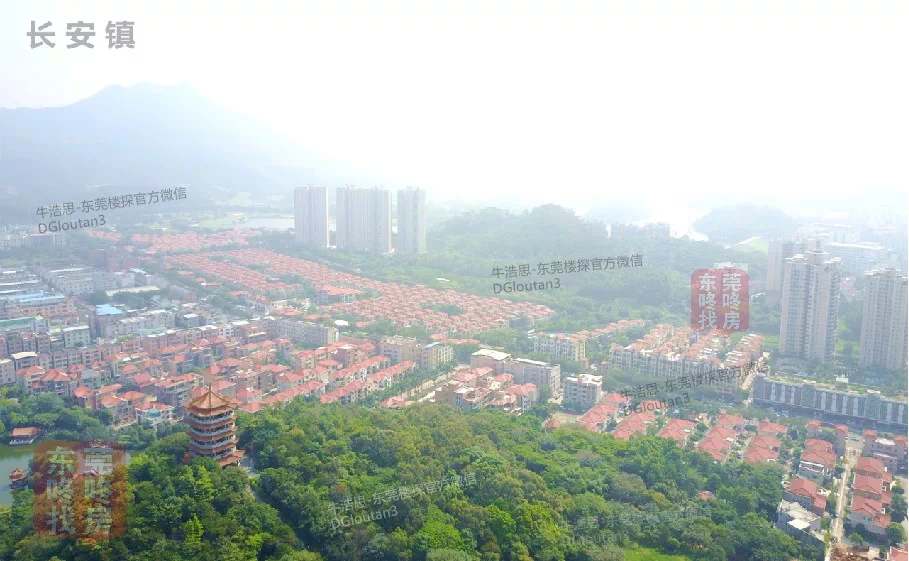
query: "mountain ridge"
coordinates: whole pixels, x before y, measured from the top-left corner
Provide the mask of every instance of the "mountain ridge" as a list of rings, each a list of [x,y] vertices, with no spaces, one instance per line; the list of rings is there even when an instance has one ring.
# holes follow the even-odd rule
[[[132,86],[108,86],[94,95],[71,104],[57,107],[0,109],[0,223],[13,220],[25,212],[33,212],[37,205],[119,194],[134,189],[187,185],[193,195],[180,209],[208,208],[217,200],[244,191],[264,195],[285,194],[290,201],[290,190],[296,185],[310,183],[346,183],[365,180],[343,163],[331,161],[282,135],[256,119],[215,104],[190,85],[165,86],[143,83]],[[33,193],[42,193],[38,201]]]

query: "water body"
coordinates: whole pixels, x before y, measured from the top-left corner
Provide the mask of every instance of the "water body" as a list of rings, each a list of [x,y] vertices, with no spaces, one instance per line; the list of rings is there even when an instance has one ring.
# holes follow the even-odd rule
[[[9,485],[9,475],[13,470],[17,468],[21,469],[27,473],[29,472],[29,462],[32,458],[38,443],[24,446],[16,446],[0,445],[0,485],[0,505],[12,505],[12,491]],[[131,456],[128,450],[125,454],[125,460],[128,464]]]
[[[0,505],[12,505],[12,500],[11,489],[9,485],[9,475],[14,469],[18,468],[28,473],[29,467],[29,462],[33,456],[37,444],[22,446],[16,446],[0,445],[0,477],[2,477],[2,481],[0,481]]]

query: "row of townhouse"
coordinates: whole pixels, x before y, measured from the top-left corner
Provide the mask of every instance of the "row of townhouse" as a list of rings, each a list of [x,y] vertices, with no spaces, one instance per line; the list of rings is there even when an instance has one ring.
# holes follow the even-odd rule
[[[879,435],[875,430],[865,430],[863,434],[863,441],[862,456],[866,456],[875,458],[881,461],[890,473],[897,473],[906,469],[907,465],[907,437],[903,434],[892,436]]]
[[[579,418],[578,423],[588,430],[596,432],[601,432],[606,430],[608,424],[614,421],[619,421],[624,407],[631,399],[618,393],[609,393],[597,400],[596,403]],[[566,385],[566,400],[568,395],[568,390]]]
[[[505,372],[499,373],[489,367],[479,367],[455,371],[451,378],[441,385],[436,391],[433,398],[434,402],[450,405],[461,409],[472,410],[487,408],[494,408],[510,414],[522,414],[539,401],[538,387],[535,383],[524,381],[518,382],[513,374]],[[401,404],[389,402],[388,406],[397,406]]]
[[[813,419],[808,421],[806,425],[808,438],[819,438],[822,434],[821,430],[825,428],[831,430],[834,434],[834,439],[833,444],[834,450],[839,457],[845,455],[849,429],[847,425],[841,424],[829,424],[826,426],[819,420]]]
[[[428,343],[413,338],[398,336],[382,338],[378,344],[380,354],[387,356],[394,364],[404,361],[414,361],[421,367],[431,370],[435,370],[446,364],[451,363],[454,359],[454,350],[451,346],[440,343],[436,341]]]
[[[892,521],[891,516],[887,512],[891,505],[893,498],[891,487],[894,481],[894,474],[889,472],[883,462],[876,458],[863,456],[859,458],[856,464],[851,485],[852,496],[849,509],[848,523],[854,528],[861,524],[869,532],[880,538],[885,538],[887,528]]]
[[[366,366],[361,368],[356,365],[350,367],[355,369],[355,379],[335,389],[326,392],[320,398],[320,402],[325,403],[338,402],[344,404],[353,403],[368,396],[372,392],[384,390],[400,382],[404,375],[409,371],[418,367],[414,361],[404,361],[387,367],[387,358],[380,355],[368,360]],[[375,365],[384,365],[377,369],[369,372]],[[386,359],[382,361],[374,361],[378,358]],[[358,377],[365,371],[366,373],[362,378]]]
[[[379,296],[355,299],[351,302],[338,302],[331,305],[329,311],[348,313],[369,321],[384,319],[403,326],[421,323],[432,333],[445,333],[453,335],[466,335],[506,326],[511,320],[523,317],[532,322],[553,312],[543,305],[473,295],[450,290],[439,290],[420,285],[413,286],[381,281],[333,270],[319,264],[265,250],[246,249],[226,252],[228,259],[248,265],[267,263],[270,276],[298,275],[314,286],[356,290],[362,293],[367,291]],[[175,263],[210,272],[219,278],[240,284],[259,293],[267,292],[280,284],[267,281],[269,276],[250,269],[212,260],[208,254],[178,256],[172,259]],[[431,308],[436,305],[458,306],[463,312],[455,316]]]
[[[516,384],[532,383],[538,388],[547,388],[553,397],[558,397],[562,395],[562,388],[561,369],[559,365],[522,358],[513,358],[507,353],[486,349],[480,349],[471,355],[470,367],[475,368],[490,368],[495,374],[511,374]]]
[[[607,327],[591,330],[586,330],[571,334],[552,334],[542,333],[533,335],[534,352],[547,354],[550,361],[557,362],[565,360],[579,362],[587,366],[586,348],[587,342],[593,340],[597,342],[601,342],[622,331],[631,328],[645,325],[645,320],[636,319],[634,320],[622,320],[610,323]]]
[[[742,433],[745,427],[744,418],[738,415],[727,413],[721,413],[715,421],[713,426],[697,444],[697,450],[707,453],[717,462],[722,462],[726,460],[733,445],[737,440],[741,440]]]

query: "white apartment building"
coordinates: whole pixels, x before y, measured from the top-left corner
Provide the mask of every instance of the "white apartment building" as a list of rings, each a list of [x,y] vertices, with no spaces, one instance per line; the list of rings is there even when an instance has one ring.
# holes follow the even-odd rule
[[[379,354],[388,357],[392,364],[396,364],[407,360],[419,362],[421,354],[424,344],[418,341],[414,338],[399,336],[385,337],[379,341],[378,347]]]
[[[325,346],[337,342],[339,336],[337,328],[327,326],[323,326],[308,322],[286,319],[277,319],[278,337],[289,339],[295,343],[302,343],[320,346]]]
[[[296,188],[294,192],[294,209],[295,241],[311,247],[326,248],[329,244],[329,228],[327,191],[326,187],[309,186]]]
[[[782,293],[782,306],[780,336],[780,352],[785,355],[797,356],[809,360],[827,360],[833,356],[836,339],[842,260],[829,258],[828,254],[818,251],[810,251],[803,255],[797,255],[786,260]]]
[[[108,323],[103,326],[103,337],[117,337],[125,335],[134,335],[139,334],[140,330],[171,329],[175,328],[175,314],[168,310],[152,310],[136,316],[123,319],[114,322]]]
[[[423,189],[408,187],[407,189],[397,191],[397,237],[396,252],[413,254],[426,252],[426,193]]]
[[[768,254],[768,262],[766,286],[766,291],[777,292],[781,290],[783,282],[785,269],[785,260],[800,252],[796,248],[797,242],[788,237],[781,239],[773,239],[769,241]]]
[[[91,268],[86,268],[77,267],[73,268],[57,269],[47,271],[42,275],[49,284],[64,294],[77,296],[90,294],[96,290],[95,280]]]
[[[825,244],[824,249],[832,257],[840,257],[843,263],[842,269],[845,274],[861,274],[881,265],[886,260],[886,249],[881,245],[874,243],[844,243],[834,242]]]
[[[580,337],[570,335],[556,334],[539,334],[534,339],[534,352],[547,354],[550,361],[556,361],[565,360],[586,363],[586,340]]]
[[[569,376],[565,378],[563,390],[564,399],[562,403],[566,406],[577,407],[588,409],[592,407],[600,401],[603,395],[602,388],[603,377],[589,374],[580,374],[576,376]]]
[[[64,348],[74,348],[77,344],[81,344],[81,346],[87,346],[91,344],[90,329],[89,325],[78,325],[80,326],[66,327],[61,330],[64,343]]]
[[[2,358],[0,361],[0,385],[5,386],[17,383],[15,365],[13,360],[8,358]]]
[[[389,191],[383,188],[361,189],[348,186],[337,190],[336,244],[337,248],[383,254],[391,252],[391,203]]]
[[[557,364],[552,364],[528,359],[518,358],[519,359],[506,360],[504,372],[512,374],[514,383],[517,384],[523,384],[532,383],[538,388],[548,387],[552,397],[558,397],[562,391],[560,366]]]
[[[419,363],[422,367],[432,370],[437,370],[440,366],[454,361],[454,349],[449,345],[445,345],[439,342],[432,342],[422,347]]]
[[[865,279],[859,365],[863,367],[879,366],[891,370],[899,370],[907,365],[907,340],[909,340],[909,327],[906,322],[909,311],[909,300],[907,300],[907,278],[894,269],[879,269],[865,273]]]

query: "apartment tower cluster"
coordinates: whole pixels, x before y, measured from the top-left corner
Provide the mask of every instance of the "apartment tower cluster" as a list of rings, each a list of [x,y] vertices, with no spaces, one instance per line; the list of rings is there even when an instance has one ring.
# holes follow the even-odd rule
[[[334,244],[338,249],[383,254],[392,252],[392,217],[391,196],[388,190],[380,187],[360,188],[345,186],[336,190],[336,220]],[[294,194],[295,236],[297,242],[311,247],[326,248],[331,245],[329,226],[328,196],[326,187],[309,186],[296,188]],[[424,253],[426,249],[426,192],[421,189],[410,187],[397,191],[397,242],[394,250],[403,253]]]

